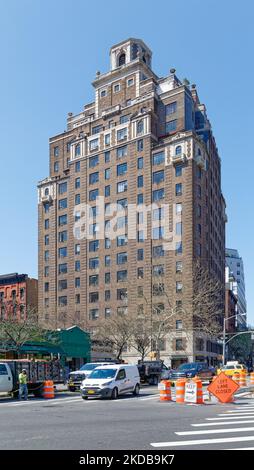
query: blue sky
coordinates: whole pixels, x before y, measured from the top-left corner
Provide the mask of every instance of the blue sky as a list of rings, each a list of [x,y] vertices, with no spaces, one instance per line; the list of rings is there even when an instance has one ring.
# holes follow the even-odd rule
[[[0,188],[1,217],[0,228],[0,273],[15,272],[24,272],[37,277],[37,181],[48,175],[48,138],[65,129],[67,112],[80,112],[84,104],[94,99],[91,84],[97,70],[104,72],[109,69],[109,50],[112,45],[130,36],[142,38],[153,51],[153,68],[159,76],[168,75],[170,67],[175,67],[179,78],[188,78],[191,83],[196,83],[201,101],[205,103],[213,128],[222,161],[223,190],[227,203],[227,246],[237,248],[244,259],[246,280],[249,321],[254,322],[254,251],[252,246],[254,225],[253,208],[253,187],[254,157],[252,140],[254,99],[253,94],[254,3],[250,0],[184,0],[180,2],[169,0],[129,0],[125,3],[114,0],[91,2],[87,0],[0,0],[0,51],[1,55],[0,94],[1,171]]]

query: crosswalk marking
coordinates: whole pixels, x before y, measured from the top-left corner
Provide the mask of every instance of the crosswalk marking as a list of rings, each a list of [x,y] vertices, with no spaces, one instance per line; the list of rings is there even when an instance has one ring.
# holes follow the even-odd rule
[[[250,441],[254,441],[254,436],[240,436],[238,437],[228,437],[224,438],[206,439],[190,440],[182,441],[160,442],[155,443],[151,443],[151,446],[156,447],[174,447],[187,446],[204,445],[208,444],[209,445],[220,443],[239,442]]]
[[[231,416],[235,417],[240,416],[238,417],[244,416],[248,416],[253,417],[254,415],[254,414],[252,411],[251,413],[245,412],[247,413],[234,414],[222,413],[218,414],[218,416],[233,417]]]
[[[189,431],[177,432],[174,434],[181,436],[187,436],[208,434],[225,433],[230,433],[245,432],[254,431],[254,427],[241,427],[243,428],[239,428],[219,429],[207,430]]]
[[[254,416],[252,415],[248,416],[233,416],[225,415],[224,417],[220,417],[206,418],[207,421],[218,421],[222,420],[223,421],[235,419],[240,419],[238,420],[245,419],[254,419]]]
[[[190,425],[194,427],[211,426],[220,426],[224,425],[224,426],[228,425],[237,424],[247,424],[254,423],[254,420],[246,420],[240,421],[242,420],[234,421],[224,421],[224,420],[221,422],[212,422],[206,423],[208,422],[196,424],[192,424]]]

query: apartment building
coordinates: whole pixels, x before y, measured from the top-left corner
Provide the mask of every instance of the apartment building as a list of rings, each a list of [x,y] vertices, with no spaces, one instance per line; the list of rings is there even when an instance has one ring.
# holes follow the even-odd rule
[[[209,269],[212,275],[224,285],[225,259],[225,203],[221,190],[221,163],[205,106],[200,102],[195,85],[177,78],[175,69],[171,69],[167,77],[159,78],[152,69],[152,52],[142,40],[130,38],[112,47],[110,51],[110,70],[105,73],[97,72],[93,82],[95,101],[86,105],[78,115],[68,114],[66,131],[50,138],[50,175],[38,183],[39,237],[39,310],[45,322],[56,327],[77,323],[84,328],[95,329],[100,320],[118,314],[142,313],[151,311],[151,305],[159,310],[167,307],[167,303],[176,308],[174,332],[159,343],[161,357],[175,365],[188,360],[208,360],[216,363],[221,347],[210,338],[187,334],[193,328],[193,314],[183,315],[184,308],[191,305],[193,292],[193,266],[197,260]],[[124,356],[130,360],[134,358],[133,351],[127,349]],[[158,289],[156,279],[163,277],[162,288]],[[165,235],[168,230],[173,234],[173,241]],[[116,214],[111,204],[117,204],[118,210]],[[225,311],[223,301],[220,314]]]
[[[9,273],[11,274],[0,275],[0,321],[9,318],[24,319],[28,308],[37,310],[38,306],[38,279],[29,278],[27,274]]]

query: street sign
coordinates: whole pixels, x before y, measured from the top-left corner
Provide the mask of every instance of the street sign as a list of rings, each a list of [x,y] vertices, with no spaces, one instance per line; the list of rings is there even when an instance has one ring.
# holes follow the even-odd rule
[[[197,403],[197,384],[194,382],[187,382],[185,385],[185,392],[184,401],[187,402],[193,403]]]
[[[217,398],[220,402],[224,403],[231,402],[233,394],[238,390],[239,386],[236,382],[229,377],[223,372],[221,372],[212,383],[208,386],[207,390]]]

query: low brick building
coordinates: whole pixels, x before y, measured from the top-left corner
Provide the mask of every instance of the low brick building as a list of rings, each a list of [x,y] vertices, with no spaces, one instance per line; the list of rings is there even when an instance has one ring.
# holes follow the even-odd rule
[[[16,318],[25,318],[27,307],[34,309],[38,309],[38,283],[37,279],[29,278],[27,274],[10,273],[12,274],[0,275],[0,320],[4,319],[8,316],[12,316]]]

